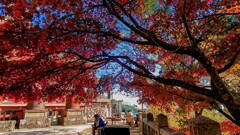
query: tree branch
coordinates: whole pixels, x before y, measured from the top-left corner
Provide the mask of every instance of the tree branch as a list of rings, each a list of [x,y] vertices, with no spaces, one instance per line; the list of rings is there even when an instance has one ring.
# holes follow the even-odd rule
[[[240,53],[240,47],[239,45],[235,53],[236,54],[233,54],[232,58],[228,60],[228,63],[222,68],[217,70],[217,71],[219,74],[227,70],[232,67],[232,66],[235,62],[235,61],[238,57]]]
[[[98,36],[107,36],[115,38],[113,39],[118,39],[118,40],[131,43],[136,44],[147,45],[152,44],[148,41],[140,41],[132,40],[128,38],[124,38],[110,32],[98,31],[81,30],[72,30],[60,28],[57,28],[57,30],[60,30],[65,31],[70,33],[72,32],[85,33],[94,34],[98,34]],[[48,38],[50,39],[54,39],[54,37],[50,37],[52,38]]]
[[[192,36],[189,28],[187,22],[185,15],[182,15],[183,22],[187,32],[189,39],[194,42],[195,40]]]
[[[115,1],[113,1],[123,12],[132,22],[135,26],[135,27],[140,28],[140,27],[137,22],[130,13],[128,13],[124,7],[119,3]]]
[[[175,79],[168,79],[157,76],[152,75],[149,71],[142,66],[138,64],[132,63],[129,61],[130,63],[144,71],[145,72],[142,72],[127,65],[120,61],[119,58],[128,60],[129,58],[126,56],[113,56],[115,57],[109,56],[109,59],[114,62],[116,62],[128,70],[138,75],[152,79],[158,82],[166,85],[175,86],[181,87],[189,90],[195,93],[203,95],[208,97],[213,98],[215,97],[214,92],[208,89],[203,88],[196,85],[187,83],[184,81],[179,80]]]
[[[237,125],[239,125],[239,124],[235,119],[225,112],[216,104],[219,104],[213,101],[212,104],[215,109],[216,107],[216,111],[217,110],[228,119]]]
[[[138,26],[140,27],[134,27],[134,25],[129,24],[128,21],[127,21],[122,17],[119,14],[116,10],[113,4],[109,0],[110,6],[107,2],[107,0],[103,0],[103,5],[105,5],[109,12],[109,13],[113,15],[120,21],[137,34],[149,41],[150,44],[148,45],[152,45],[155,46],[160,47],[169,51],[174,51],[175,53],[182,54],[188,54],[190,48],[188,47],[184,47],[180,45],[176,46],[171,44],[169,44],[163,41],[158,39],[155,34],[150,31],[145,29],[145,28]]]
[[[204,19],[211,17],[220,16],[225,16],[238,15],[240,14],[240,12],[236,12],[238,13],[222,13],[210,14],[202,16],[202,17],[190,20],[187,21],[190,22]]]
[[[187,32],[189,38],[193,43],[195,40],[192,35],[189,28],[187,22],[185,14],[186,16],[186,10],[185,12],[186,8],[186,0],[184,0],[183,10],[182,19]]]
[[[136,67],[142,70],[143,72],[144,70],[144,74],[150,74],[152,73],[148,71],[145,67],[130,59],[129,57],[125,56],[108,56],[110,60],[116,61],[116,62],[120,64],[120,63],[125,65],[127,64],[120,62],[122,61],[117,60],[120,58],[120,59],[124,59],[127,60],[128,63],[132,64]]]

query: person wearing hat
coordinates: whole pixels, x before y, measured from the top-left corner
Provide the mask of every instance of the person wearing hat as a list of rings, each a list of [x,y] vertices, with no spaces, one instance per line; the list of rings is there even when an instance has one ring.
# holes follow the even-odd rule
[[[103,119],[97,114],[94,115],[95,120],[93,125],[92,126],[92,135],[95,135],[95,130],[100,127],[104,127],[107,123],[105,123]]]

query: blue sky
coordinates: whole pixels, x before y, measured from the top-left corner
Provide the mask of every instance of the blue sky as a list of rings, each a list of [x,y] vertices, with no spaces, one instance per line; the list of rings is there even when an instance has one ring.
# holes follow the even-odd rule
[[[1,7],[2,9],[2,4],[0,2],[0,15],[2,14],[2,10]]]

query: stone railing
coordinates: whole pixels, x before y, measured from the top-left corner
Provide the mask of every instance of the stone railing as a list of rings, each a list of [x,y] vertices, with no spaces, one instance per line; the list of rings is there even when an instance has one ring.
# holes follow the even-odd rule
[[[220,124],[217,122],[206,117],[199,115],[201,116],[199,116],[195,118],[191,119],[188,121],[190,129],[190,135],[221,135]]]
[[[168,127],[168,119],[166,115],[160,114],[157,117],[155,122],[153,119],[153,114],[149,113],[147,114],[140,114],[140,132],[142,132],[142,135],[184,135],[184,133],[172,129]],[[191,135],[221,135],[220,127],[219,123],[216,122],[206,117],[202,116],[199,116],[195,118],[189,120],[190,134]]]
[[[17,110],[3,110],[1,111],[0,112],[0,132],[10,132],[14,130],[14,128],[19,126],[19,121],[22,117],[23,112],[21,110],[15,111]]]
[[[37,128],[50,127],[51,123],[51,121],[48,117],[48,110],[25,110],[24,113],[24,119],[21,119],[19,125],[19,127],[20,129],[25,128]]]
[[[83,114],[83,111],[79,109],[64,109],[63,111],[62,109],[61,116],[59,119],[59,124],[62,125],[66,126],[67,125],[73,125],[84,124],[86,123],[86,119]]]
[[[16,120],[7,120],[5,121],[0,121],[0,132],[10,132],[14,130],[16,122]]]
[[[142,117],[142,129],[140,127],[140,131],[141,129],[143,135],[184,135],[184,134],[178,131],[172,129],[168,127],[168,121],[167,116],[166,116],[162,114],[158,115],[156,121],[153,120],[153,114],[149,113],[147,115],[143,114]]]

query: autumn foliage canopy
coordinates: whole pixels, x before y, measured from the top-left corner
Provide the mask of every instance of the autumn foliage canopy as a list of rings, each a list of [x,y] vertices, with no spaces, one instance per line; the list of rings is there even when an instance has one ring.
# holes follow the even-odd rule
[[[68,95],[78,95],[78,99],[94,98],[99,92],[108,91],[112,88],[116,88],[120,91],[124,91],[141,97],[140,101],[154,104],[169,111],[169,105],[175,104],[179,107],[187,109],[194,109],[197,113],[201,108],[216,109],[237,125],[240,125],[240,104],[239,81],[240,74],[239,70],[240,36],[240,7],[238,2],[233,0],[132,0],[1,0],[0,5],[0,91],[2,95],[7,95],[12,98],[24,100],[50,100]]]

